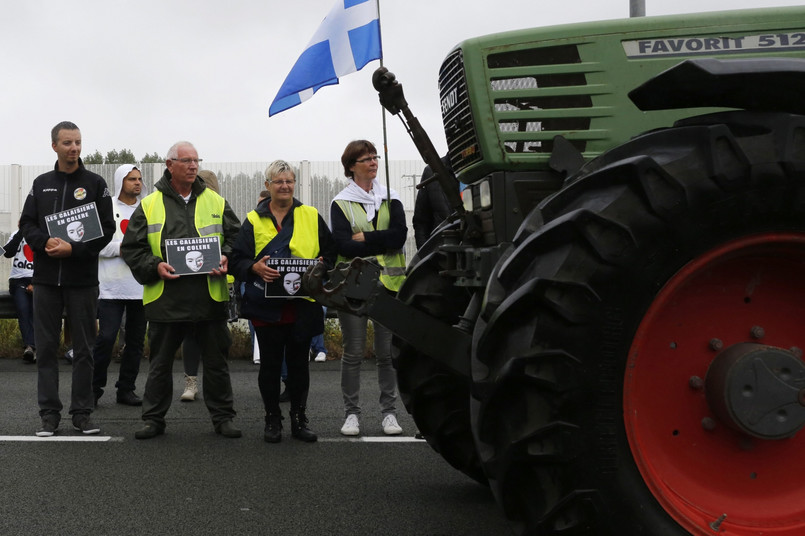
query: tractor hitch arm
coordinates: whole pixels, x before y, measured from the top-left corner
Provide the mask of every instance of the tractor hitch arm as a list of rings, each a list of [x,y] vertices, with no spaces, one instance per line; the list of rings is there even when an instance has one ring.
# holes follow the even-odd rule
[[[466,357],[471,350],[471,335],[397,299],[387,291],[379,280],[383,268],[370,258],[356,258],[348,263],[341,263],[328,273],[324,264],[320,262],[308,268],[303,278],[303,287],[309,295],[322,305],[360,316],[368,316],[391,331],[397,336],[420,351],[426,353],[453,371],[469,379],[470,375],[469,363]]]

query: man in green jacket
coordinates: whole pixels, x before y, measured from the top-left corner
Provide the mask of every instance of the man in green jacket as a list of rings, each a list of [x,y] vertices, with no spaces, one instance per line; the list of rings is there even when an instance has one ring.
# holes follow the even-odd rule
[[[143,428],[134,433],[136,439],[149,439],[164,433],[166,415],[173,396],[173,357],[187,334],[192,334],[199,343],[204,370],[203,381],[203,395],[216,432],[226,437],[239,438],[242,432],[233,425],[233,396],[227,361],[231,338],[226,324],[228,295],[226,279],[228,257],[240,226],[239,221],[226,200],[206,186],[197,176],[201,160],[190,142],[178,142],[169,149],[166,158],[167,170],[155,186],[155,191],[143,200],[132,216],[121,246],[121,254],[137,281],[144,285],[143,299],[146,317],[149,322],[150,367],[143,397]],[[167,262],[166,239],[190,239],[205,237],[219,243],[221,252],[220,263],[185,275],[174,273],[183,269],[184,255],[173,266]]]

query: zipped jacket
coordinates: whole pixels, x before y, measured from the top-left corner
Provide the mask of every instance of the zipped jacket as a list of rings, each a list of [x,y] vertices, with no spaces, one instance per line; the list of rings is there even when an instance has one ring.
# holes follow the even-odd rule
[[[287,247],[291,256],[302,258],[322,258],[327,269],[331,269],[336,255],[335,243],[329,229],[321,216],[314,207],[302,204],[298,199],[293,199],[293,208],[286,215],[282,222],[277,222],[270,210],[270,198],[259,203],[255,210],[249,213],[244,221],[233,249],[230,270],[238,280],[246,282],[247,289],[244,296],[242,316],[252,320],[272,323],[280,321],[284,309],[292,308],[294,321],[293,332],[300,340],[307,339],[321,332],[323,319],[321,306],[315,302],[304,299],[284,300],[258,300],[251,305],[261,309],[248,312],[248,305],[250,292],[248,288],[255,277],[251,270],[252,265],[259,261],[265,248],[278,233],[279,229],[292,229],[293,234]]]
[[[159,239],[160,255],[155,255],[149,240],[149,223],[144,210],[147,201],[143,200],[131,217],[121,245],[121,255],[130,268],[136,280],[143,285],[152,285],[161,281],[157,268],[166,256],[164,245],[165,239],[198,237],[195,213],[198,207],[198,198],[207,187],[199,177],[193,182],[190,199],[187,203],[171,186],[171,174],[167,169],[154,187],[155,191],[160,193],[165,212]],[[227,303],[211,299],[207,275],[185,275],[173,280],[165,280],[159,298],[145,305],[145,313],[148,321],[163,322],[192,322],[223,319],[227,318]],[[229,258],[241,224],[227,201],[223,203],[221,253]],[[210,190],[209,194],[219,195]]]
[[[115,231],[115,223],[110,192],[105,181],[101,176],[87,170],[79,158],[79,167],[75,172],[68,174],[58,170],[58,164],[54,165],[54,170],[38,176],[34,181],[20,216],[20,231],[34,253],[34,272],[32,281],[34,285],[43,285],[73,287],[98,286],[98,254],[111,240]],[[71,242],[72,254],[65,258],[51,258],[44,250],[49,236],[45,217],[55,213],[85,205],[95,201],[103,236],[86,242]]]

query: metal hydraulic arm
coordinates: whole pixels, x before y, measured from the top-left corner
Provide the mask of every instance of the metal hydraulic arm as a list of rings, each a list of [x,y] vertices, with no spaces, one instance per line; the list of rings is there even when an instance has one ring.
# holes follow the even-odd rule
[[[432,357],[462,376],[469,377],[469,362],[466,358],[470,351],[471,337],[469,333],[448,324],[400,301],[388,292],[379,279],[383,267],[370,259],[356,258],[349,263],[341,263],[327,274],[324,264],[320,262],[309,268],[303,278],[303,287],[310,296],[323,305],[361,316],[368,316],[390,330],[397,336],[420,351]],[[329,280],[325,285],[324,278],[329,274]]]
[[[442,161],[423,127],[411,111],[405,99],[402,86],[396,79],[395,75],[383,66],[375,70],[372,79],[374,88],[378,91],[381,105],[389,112],[399,117],[423,159],[435,174],[417,187],[421,189],[428,181],[437,180],[445,193],[449,204],[458,215],[465,223],[465,237],[471,240],[480,236],[480,230],[474,217],[465,210],[461,197],[458,183],[453,172],[448,169]]]

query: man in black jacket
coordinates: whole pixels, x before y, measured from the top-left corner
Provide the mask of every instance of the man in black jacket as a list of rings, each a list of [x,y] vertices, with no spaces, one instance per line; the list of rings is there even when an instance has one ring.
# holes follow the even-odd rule
[[[412,222],[414,230],[417,249],[421,248],[438,225],[452,213],[452,209],[442,188],[438,181],[434,181],[427,184],[417,192]],[[420,182],[430,179],[434,174],[430,166],[425,166]],[[442,160],[448,170],[452,169],[449,158],[446,154]]]
[[[34,253],[34,327],[37,353],[39,414],[43,423],[35,435],[42,437],[52,436],[58,428],[63,407],[59,394],[58,352],[63,311],[72,337],[74,356],[72,375],[72,392],[69,410],[75,430],[85,434],[97,434],[101,430],[89,419],[94,407],[92,350],[96,334],[96,311],[98,296],[98,253],[112,238],[115,228],[111,196],[106,183],[102,177],[85,169],[81,158],[81,132],[72,122],[61,122],[51,130],[52,148],[58,154],[54,170],[37,177],[25,202],[20,219],[20,230]],[[77,240],[65,237],[63,232],[72,221],[82,221],[86,232]],[[56,219],[51,216],[58,213],[64,216]]]

